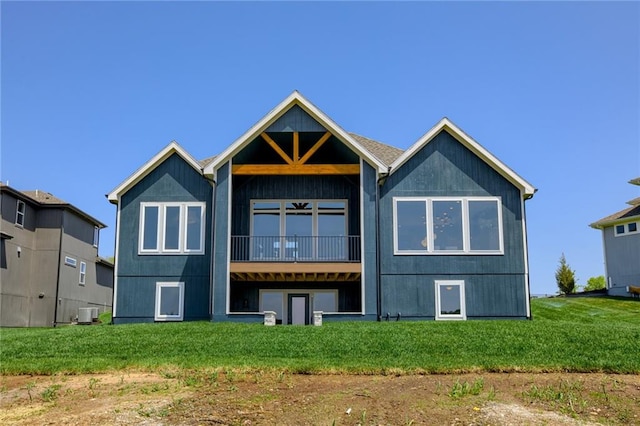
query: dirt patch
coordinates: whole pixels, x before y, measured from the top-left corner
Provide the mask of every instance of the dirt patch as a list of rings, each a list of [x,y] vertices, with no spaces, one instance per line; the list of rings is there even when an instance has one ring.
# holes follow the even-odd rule
[[[111,374],[59,376],[4,376],[1,383],[0,424],[31,425],[83,425],[87,424],[140,425],[272,425],[408,425],[427,424],[450,425],[529,425],[640,424],[640,375],[491,373],[452,375],[359,376],[355,375],[293,375],[279,371],[260,372],[167,370],[156,373],[116,372]]]

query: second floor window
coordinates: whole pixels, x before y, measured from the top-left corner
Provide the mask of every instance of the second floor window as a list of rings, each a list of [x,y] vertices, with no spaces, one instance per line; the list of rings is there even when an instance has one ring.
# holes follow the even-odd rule
[[[24,202],[20,200],[17,200],[16,213],[16,217],[15,224],[21,227],[25,226],[24,225],[26,206]]]
[[[179,203],[141,203],[140,215],[139,254],[204,254],[205,207],[204,203],[195,202]]]

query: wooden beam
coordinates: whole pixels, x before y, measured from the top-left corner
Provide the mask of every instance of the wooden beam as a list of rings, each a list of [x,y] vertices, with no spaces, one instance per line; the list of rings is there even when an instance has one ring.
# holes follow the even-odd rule
[[[294,164],[294,162],[280,147],[276,142],[267,135],[264,131],[261,135],[264,140],[284,159],[287,164]]]
[[[242,165],[234,165],[231,172],[236,175],[356,175],[360,173],[360,168],[359,164],[313,164],[309,165],[305,164],[268,165],[240,164]]]
[[[299,160],[299,134],[298,132],[294,132],[293,137],[293,162],[294,164],[298,164]]]
[[[331,135],[331,133],[330,132],[326,132],[305,154],[299,161],[300,164],[305,164],[308,159],[325,143]]]

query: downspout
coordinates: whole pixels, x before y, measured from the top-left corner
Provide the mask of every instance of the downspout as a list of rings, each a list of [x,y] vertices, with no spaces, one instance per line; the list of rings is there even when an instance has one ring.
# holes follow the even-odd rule
[[[211,183],[212,189],[211,225],[210,236],[210,288],[209,307],[210,321],[214,320],[213,319],[213,315],[214,303],[213,299],[214,295],[215,265],[215,257],[214,252],[215,246],[214,242],[215,234],[215,221],[216,213],[215,215],[216,203],[216,193],[217,183],[215,179],[211,179],[203,174],[204,177]]]
[[[376,286],[377,320],[380,323],[382,314],[382,306],[381,299],[382,295],[381,290],[381,253],[380,230],[380,188],[385,182],[390,172],[391,168],[389,167],[386,174],[381,175],[376,182],[376,197],[375,201],[376,223],[376,271],[377,269],[376,278]]]
[[[61,213],[59,247],[59,258],[57,272],[56,286],[54,306],[54,312],[53,327],[57,327],[57,321],[59,298],[60,279],[62,258],[62,252],[64,229],[64,222],[65,212],[62,208]]]

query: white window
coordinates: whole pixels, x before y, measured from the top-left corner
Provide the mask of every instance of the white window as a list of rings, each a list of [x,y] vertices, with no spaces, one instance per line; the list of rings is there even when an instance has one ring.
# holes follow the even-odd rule
[[[141,203],[140,216],[139,254],[204,254],[205,207],[204,203]]]
[[[252,216],[251,230],[252,244],[252,258],[257,259],[290,259],[343,260],[348,256],[350,240],[347,236],[347,200],[256,200],[251,202]]]
[[[97,226],[94,227],[93,242],[93,246],[97,248],[99,243],[99,227]]]
[[[394,255],[411,254],[503,254],[501,203],[498,197],[467,197],[461,198],[439,197],[398,197],[393,199],[394,245]]]
[[[638,222],[629,222],[631,223],[617,225],[614,227],[615,231],[615,236],[621,236],[626,235],[635,234],[639,232],[639,229]]]
[[[466,320],[464,281],[458,280],[435,280],[435,287],[436,313],[435,320]]]
[[[77,260],[74,258],[67,256],[65,256],[65,265],[67,265],[75,268],[77,265]]]
[[[80,263],[79,278],[79,284],[81,285],[85,285],[86,279],[86,263],[81,261]]]
[[[25,214],[26,208],[25,202],[20,200],[17,200],[15,224],[20,227],[23,227],[24,225]]]
[[[183,321],[184,297],[184,282],[156,282],[155,321]]]

